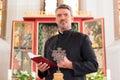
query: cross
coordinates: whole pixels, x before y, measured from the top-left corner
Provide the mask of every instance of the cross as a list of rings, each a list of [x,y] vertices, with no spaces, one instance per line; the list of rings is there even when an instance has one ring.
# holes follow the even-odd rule
[[[64,50],[61,49],[63,48],[57,48],[57,50],[53,50],[52,55],[53,59],[58,63],[61,63],[59,62],[63,61],[63,59],[66,55],[66,51]]]

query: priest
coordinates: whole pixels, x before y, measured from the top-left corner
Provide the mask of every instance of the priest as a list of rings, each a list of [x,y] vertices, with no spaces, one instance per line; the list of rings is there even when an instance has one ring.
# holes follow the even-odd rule
[[[92,44],[88,36],[84,34],[79,32],[75,32],[72,28],[71,22],[72,24],[74,17],[73,19],[73,14],[70,6],[69,6],[65,4],[60,4],[62,5],[58,6],[55,12],[56,18],[56,22],[58,26],[59,32],[60,33],[54,36],[53,36],[46,41],[44,51],[44,57],[45,57],[50,60],[57,64],[57,67],[51,67],[47,65],[49,64],[44,63],[40,63],[36,66],[38,66],[38,76],[41,78],[45,78],[45,80],[53,80],[53,75],[57,72],[58,68],[63,75],[63,79],[66,80],[86,80],[86,74],[93,73],[91,72],[96,72],[98,69],[98,64],[95,53],[91,45],[93,45]],[[62,57],[58,60],[60,61],[55,61],[53,56],[52,55],[53,51],[58,49],[59,47],[61,50],[65,50],[65,56]],[[60,55],[56,55],[57,57]],[[56,53],[58,53],[57,51]],[[60,60],[61,59],[63,60]]]

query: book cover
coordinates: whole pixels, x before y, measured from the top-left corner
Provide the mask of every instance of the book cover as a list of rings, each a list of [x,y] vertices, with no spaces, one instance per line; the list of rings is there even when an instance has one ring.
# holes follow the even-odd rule
[[[36,64],[37,62],[37,64],[41,62],[44,63],[48,64],[50,67],[56,67],[58,65],[56,64],[44,57],[40,55],[34,55],[33,53],[29,52],[28,54],[31,60],[33,60]]]

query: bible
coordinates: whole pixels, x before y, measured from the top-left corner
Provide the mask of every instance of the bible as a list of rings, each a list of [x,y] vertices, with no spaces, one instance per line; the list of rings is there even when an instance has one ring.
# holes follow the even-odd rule
[[[33,53],[29,52],[28,55],[32,61],[34,61],[36,63],[40,63],[40,62],[48,64],[50,67],[56,67],[58,65],[56,64],[44,57],[40,55],[34,55]]]

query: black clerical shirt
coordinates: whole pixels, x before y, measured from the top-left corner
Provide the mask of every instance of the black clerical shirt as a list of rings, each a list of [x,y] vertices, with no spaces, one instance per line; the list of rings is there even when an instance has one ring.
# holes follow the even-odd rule
[[[69,60],[72,61],[73,69],[74,70],[69,69],[66,69],[60,68],[61,71],[64,75],[64,80],[86,80],[86,76],[85,75],[89,73],[96,72],[98,68],[98,63],[94,52],[91,46],[91,42],[88,36],[84,34],[77,32],[72,31],[74,30],[67,30],[69,31],[65,31],[62,33],[57,34],[59,35],[54,36],[47,40],[46,44],[45,45],[45,52],[44,56],[50,60],[54,62],[56,62],[53,59],[52,54],[52,50],[56,50],[59,47],[63,49],[64,50],[66,50],[66,55]],[[57,67],[53,68],[50,68],[49,70],[44,73],[41,73],[39,70],[38,73],[39,77],[41,78],[45,77],[46,79],[44,80],[53,80],[53,74],[57,71]]]

